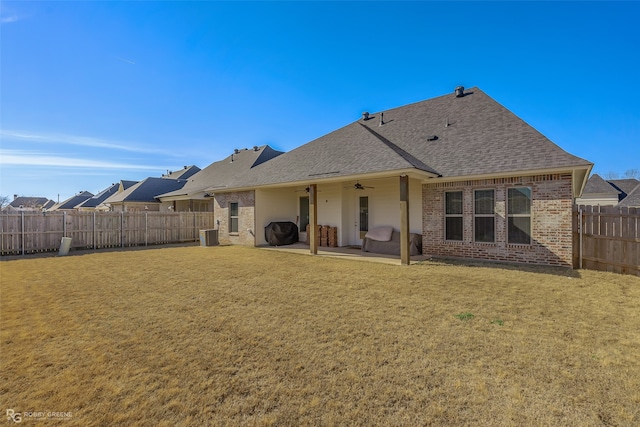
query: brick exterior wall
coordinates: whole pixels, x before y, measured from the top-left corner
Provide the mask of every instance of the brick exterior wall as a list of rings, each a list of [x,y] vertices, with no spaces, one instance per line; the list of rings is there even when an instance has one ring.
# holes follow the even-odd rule
[[[220,244],[231,244],[255,246],[255,239],[254,235],[255,231],[255,191],[246,191],[221,194],[216,194],[214,198],[214,217],[216,221],[218,231],[218,235]],[[238,233],[229,233],[229,203],[238,203]]]
[[[437,256],[466,258],[572,267],[572,178],[570,174],[554,174],[523,177],[502,178],[429,184],[423,184],[422,192],[423,210],[423,253]],[[531,218],[531,245],[507,243],[506,197],[508,187],[526,186],[532,189]],[[495,243],[474,243],[474,190],[491,189],[495,190]],[[445,241],[444,234],[445,215],[444,215],[445,191],[463,191],[463,241],[457,242]]]

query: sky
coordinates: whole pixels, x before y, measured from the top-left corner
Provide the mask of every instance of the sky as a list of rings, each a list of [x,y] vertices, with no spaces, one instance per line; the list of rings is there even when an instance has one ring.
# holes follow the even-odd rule
[[[201,168],[230,155],[234,149],[266,145],[286,152],[358,119],[363,111],[381,111],[453,92],[456,86],[479,88],[570,153],[595,163],[593,173],[606,174],[640,168],[640,106],[634,94],[640,74],[640,2],[357,2],[69,1],[0,1],[0,196],[39,196],[61,201],[85,190],[95,194],[120,180],[139,180],[194,164]]]

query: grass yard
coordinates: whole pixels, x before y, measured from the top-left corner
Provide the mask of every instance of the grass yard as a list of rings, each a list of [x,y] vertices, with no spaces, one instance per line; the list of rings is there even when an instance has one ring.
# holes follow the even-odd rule
[[[23,425],[76,426],[131,425],[167,426],[196,425],[298,425],[571,426],[640,426],[640,278],[590,271],[503,268],[426,263],[409,267],[307,256],[240,247],[181,247],[0,261],[1,358],[0,411],[10,408],[23,415]],[[30,412],[45,412],[40,422],[24,417]]]

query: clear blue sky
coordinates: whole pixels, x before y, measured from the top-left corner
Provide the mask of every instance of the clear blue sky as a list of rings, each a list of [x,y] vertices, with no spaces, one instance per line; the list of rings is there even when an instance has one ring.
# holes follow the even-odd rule
[[[0,56],[1,195],[40,196],[63,200],[84,189],[96,193],[121,179],[138,180],[194,163],[202,168],[229,155],[233,149],[265,144],[287,151],[358,119],[362,111],[379,111],[453,92],[455,86],[478,87],[568,151],[595,163],[594,173],[619,172],[640,167],[640,107],[635,92],[640,74],[640,3],[636,2],[285,2],[97,2],[1,1]]]

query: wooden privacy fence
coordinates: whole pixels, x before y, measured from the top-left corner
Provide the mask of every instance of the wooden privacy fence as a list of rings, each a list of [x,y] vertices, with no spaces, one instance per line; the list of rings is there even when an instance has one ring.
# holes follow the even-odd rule
[[[0,214],[0,255],[6,255],[53,251],[57,251],[60,247],[62,237],[72,238],[72,249],[93,249],[175,243],[195,241],[199,240],[199,229],[214,229],[214,217],[212,212],[174,212],[170,213],[150,212],[71,212],[32,213],[28,212]]]
[[[573,210],[574,226],[574,267],[628,274],[640,276],[640,208],[623,208],[596,206],[574,206]]]

